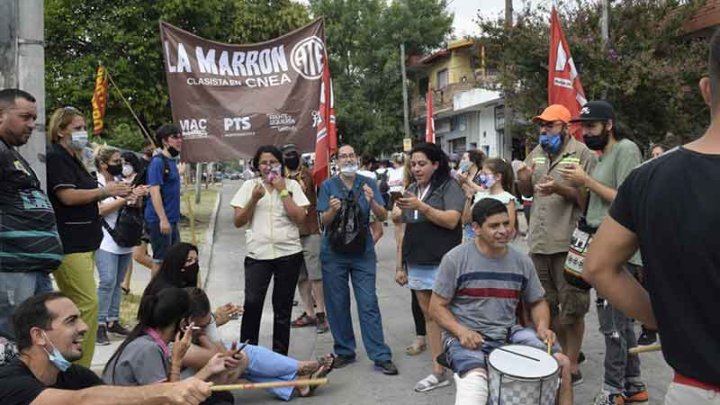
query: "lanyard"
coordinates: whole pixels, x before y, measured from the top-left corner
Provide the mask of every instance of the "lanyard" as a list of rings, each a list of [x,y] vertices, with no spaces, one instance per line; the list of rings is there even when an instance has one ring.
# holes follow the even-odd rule
[[[166,342],[162,339],[160,335],[155,329],[148,327],[144,328],[144,332],[150,336],[156,344],[158,344],[166,357],[170,359],[170,351],[168,346]]]
[[[430,182],[421,193],[417,193],[420,195],[418,197],[420,201],[423,201],[429,191],[431,187],[431,186]],[[418,210],[414,210],[414,220],[418,220],[419,216]],[[419,184],[418,187],[418,191],[420,191],[419,188]]]

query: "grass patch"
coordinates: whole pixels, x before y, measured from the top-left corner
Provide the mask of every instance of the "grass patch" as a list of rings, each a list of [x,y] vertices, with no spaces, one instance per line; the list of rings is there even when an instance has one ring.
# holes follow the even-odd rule
[[[201,192],[201,200],[200,204],[195,205],[195,192],[192,186],[186,187],[181,196],[181,211],[183,218],[180,222],[179,227],[182,242],[186,242],[195,243],[198,247],[205,243],[207,231],[209,227],[213,209],[214,209],[219,192],[218,186],[212,185],[206,190],[203,185]],[[137,322],[137,315],[141,299],[141,295],[131,293],[127,295],[123,295],[120,308],[120,313],[121,323],[129,327],[133,327]],[[193,242],[192,232],[189,219],[191,208],[195,218],[195,237],[197,239]],[[133,271],[144,271],[146,270],[135,269]],[[219,187],[223,187],[220,183]]]

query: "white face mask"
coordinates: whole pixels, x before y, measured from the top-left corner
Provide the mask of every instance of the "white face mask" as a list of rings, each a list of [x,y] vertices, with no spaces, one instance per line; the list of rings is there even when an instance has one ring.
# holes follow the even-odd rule
[[[123,177],[127,177],[131,176],[134,172],[132,165],[126,164],[124,164],[122,170],[122,175]]]
[[[342,166],[341,169],[341,173],[346,175],[350,175],[354,174],[359,170],[359,166],[356,164],[347,164],[349,165]]]
[[[88,135],[86,131],[75,131],[71,133],[71,145],[75,150],[80,150],[88,146],[89,141],[88,140]]]

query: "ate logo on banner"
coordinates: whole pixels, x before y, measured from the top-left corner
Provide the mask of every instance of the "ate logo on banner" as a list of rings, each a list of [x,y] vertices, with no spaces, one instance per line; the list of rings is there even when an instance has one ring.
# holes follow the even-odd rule
[[[324,45],[322,40],[316,36],[311,36],[297,43],[293,48],[291,54],[291,62],[294,69],[304,78],[310,80],[316,80],[321,78],[323,69]]]

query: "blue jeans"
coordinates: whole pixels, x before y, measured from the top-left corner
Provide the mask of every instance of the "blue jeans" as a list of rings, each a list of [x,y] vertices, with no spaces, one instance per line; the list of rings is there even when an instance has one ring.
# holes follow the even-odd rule
[[[242,377],[254,383],[285,381],[291,381],[297,379],[299,362],[294,359],[272,351],[266,348],[259,346],[247,345],[243,351],[248,355],[249,361],[248,367]],[[288,401],[292,398],[294,387],[280,387],[267,390],[279,398]]]
[[[146,222],[146,228],[149,235],[153,253],[153,261],[160,264],[163,260],[168,249],[172,246],[180,241],[180,237],[178,225],[177,223],[170,223],[171,228],[171,232],[166,235],[162,234],[160,230],[160,222]]]
[[[0,335],[12,340],[16,340],[12,326],[12,316],[19,305],[27,299],[38,293],[52,291],[52,285],[50,281],[48,273],[42,272],[0,272]]]
[[[363,343],[370,359],[376,362],[390,360],[391,356],[390,348],[385,344],[384,339],[381,316],[376,293],[376,257],[373,250],[360,255],[354,254],[337,254],[333,252],[325,244],[321,252],[323,279],[327,317],[334,340],[334,350],[337,355],[355,357],[356,344],[352,322],[350,296],[348,281],[352,282],[358,310]]]
[[[640,360],[638,354],[629,354],[628,350],[638,345],[633,327],[633,319],[616,309],[599,295],[596,303],[600,330],[603,334],[606,346],[604,364],[604,389],[612,393],[619,393],[631,386],[642,386]],[[627,262],[625,269],[637,278],[638,267]]]
[[[121,299],[121,284],[124,279],[128,266],[132,258],[132,253],[124,254],[115,254],[99,249],[96,251],[96,264],[99,277],[99,284],[97,292],[98,298],[98,322],[101,324],[108,322],[113,322],[119,320],[120,305]]]

